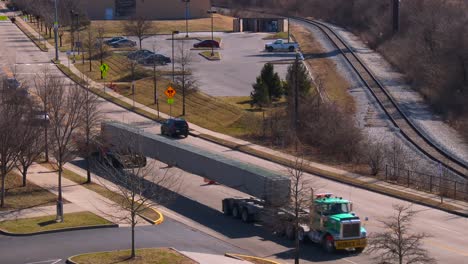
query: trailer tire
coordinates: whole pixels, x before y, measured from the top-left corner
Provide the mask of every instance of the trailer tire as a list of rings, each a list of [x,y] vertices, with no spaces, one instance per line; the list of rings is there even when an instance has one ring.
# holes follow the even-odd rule
[[[247,209],[243,209],[242,211],[241,218],[244,223],[248,223],[252,222],[252,215],[248,213],[248,210]]]
[[[286,227],[285,231],[286,237],[290,240],[294,240],[295,238],[294,226],[292,224],[288,224]]]
[[[231,214],[234,218],[239,219],[241,216],[240,212],[239,207],[235,205],[235,206],[232,207],[232,214]]]
[[[232,211],[229,205],[229,204],[228,200],[223,200],[223,202],[222,206],[224,215],[230,216],[232,213]]]
[[[336,249],[335,248],[334,244],[334,240],[332,236],[328,234],[323,238],[322,245],[325,251],[329,253],[334,253]]]

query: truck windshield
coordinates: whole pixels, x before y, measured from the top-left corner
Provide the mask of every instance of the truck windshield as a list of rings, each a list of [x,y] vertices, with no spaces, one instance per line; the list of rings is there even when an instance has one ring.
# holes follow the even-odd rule
[[[336,203],[334,204],[324,204],[323,206],[324,208],[323,213],[325,215],[330,215],[337,214],[348,213],[350,212],[349,208],[349,204],[345,203]]]

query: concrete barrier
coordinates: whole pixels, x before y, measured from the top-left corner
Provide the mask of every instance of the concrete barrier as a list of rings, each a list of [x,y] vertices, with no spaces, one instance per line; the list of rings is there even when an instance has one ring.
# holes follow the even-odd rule
[[[154,134],[149,133],[118,122],[103,122],[101,130],[102,135],[106,143],[119,148],[128,149],[138,153],[141,153],[148,157],[153,158],[170,165],[175,166],[183,170],[206,178],[235,189],[265,200],[273,205],[279,205],[285,202],[289,198],[290,183],[290,179],[283,175],[262,168],[254,165],[245,163],[189,145]]]

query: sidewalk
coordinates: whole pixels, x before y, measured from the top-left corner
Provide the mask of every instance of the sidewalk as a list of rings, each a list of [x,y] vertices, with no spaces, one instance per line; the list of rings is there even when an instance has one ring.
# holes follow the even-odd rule
[[[115,203],[93,191],[90,190],[74,182],[62,177],[62,192],[63,198],[85,211],[91,212],[97,215],[117,224],[120,226],[128,226],[128,223],[122,220],[127,214],[127,213],[114,206]],[[39,186],[46,189],[55,194],[58,194],[57,189],[58,177],[56,172],[49,169],[38,164],[34,164],[29,168],[28,180]],[[148,224],[144,219],[139,219],[139,223],[144,224]],[[64,208],[64,213],[69,213],[66,206]]]
[[[416,190],[393,184],[371,177],[361,175],[310,161],[307,161],[308,165],[317,168],[317,170],[361,181],[365,184],[369,184],[387,188],[404,193],[418,196],[424,199],[428,199],[436,202],[440,202],[440,198],[438,195]],[[200,127],[192,123],[188,123],[194,135],[208,135],[228,142],[240,146],[247,146],[253,150],[263,152],[284,159],[295,162],[296,157],[263,146],[257,145],[247,141],[229,136]],[[125,97],[106,87],[102,84],[94,81],[84,75],[72,64],[70,64],[70,70],[78,76],[84,76],[84,79],[89,83],[90,87],[104,91],[109,95],[133,106],[133,101],[129,98]],[[468,214],[468,202],[444,198],[444,203],[458,207],[460,212]],[[156,115],[159,113],[156,110],[139,103],[135,101],[135,107]],[[65,52],[59,52],[59,57],[61,61],[67,61],[68,59]],[[46,44],[50,48],[48,53],[55,57],[54,47],[48,43]],[[163,118],[170,118],[167,114],[160,112],[160,116]],[[23,22],[28,29],[34,32],[34,29],[33,29]]]
[[[217,255],[202,253],[191,252],[185,251],[181,251],[181,253],[187,256],[200,263],[201,264],[251,264],[251,262],[242,260],[240,260],[222,255]]]

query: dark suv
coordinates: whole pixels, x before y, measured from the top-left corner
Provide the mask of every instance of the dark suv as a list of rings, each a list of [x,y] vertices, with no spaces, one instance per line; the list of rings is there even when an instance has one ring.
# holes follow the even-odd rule
[[[170,118],[172,119],[167,119],[165,123],[162,124],[161,129],[161,134],[163,135],[167,135],[173,137],[177,136],[182,135],[186,137],[188,136],[189,127],[187,122],[185,120],[177,118],[174,119]]]

